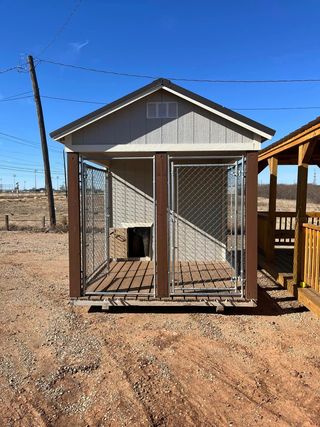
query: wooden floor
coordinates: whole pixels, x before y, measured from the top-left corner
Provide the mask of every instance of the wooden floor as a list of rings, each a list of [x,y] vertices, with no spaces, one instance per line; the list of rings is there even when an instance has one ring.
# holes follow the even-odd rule
[[[154,266],[152,261],[111,261],[110,266],[109,273],[102,271],[87,287],[86,293],[104,292],[116,296],[123,296],[124,294],[150,297],[154,295]],[[231,279],[233,271],[228,262],[179,262],[176,266],[175,279],[176,277],[175,293],[180,294],[191,294],[195,292],[206,295],[211,292],[216,294],[219,289],[223,291],[232,286]]]

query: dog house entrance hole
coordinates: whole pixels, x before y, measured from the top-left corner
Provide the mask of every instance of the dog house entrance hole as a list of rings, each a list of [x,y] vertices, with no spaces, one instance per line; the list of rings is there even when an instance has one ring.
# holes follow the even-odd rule
[[[150,257],[151,241],[151,227],[128,227],[128,254],[129,258],[139,258]]]

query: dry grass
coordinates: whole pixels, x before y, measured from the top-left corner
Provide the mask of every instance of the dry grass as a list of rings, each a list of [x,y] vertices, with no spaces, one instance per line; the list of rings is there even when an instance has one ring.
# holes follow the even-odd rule
[[[295,200],[285,199],[279,199],[277,200],[276,209],[278,211],[282,211],[295,212],[296,210],[296,202]],[[264,211],[268,210],[269,202],[268,198],[264,197],[258,197],[258,211]],[[307,211],[315,211],[319,212],[320,210],[320,203],[313,203],[309,201],[307,204]]]
[[[10,230],[33,230],[37,231],[42,229],[42,219],[44,215],[46,218],[46,225],[49,221],[47,197],[44,193],[20,193],[19,195],[11,193],[0,193],[0,228],[4,228],[4,216],[9,215]],[[58,230],[66,230],[67,222],[67,199],[63,193],[55,193],[55,205],[57,221]]]

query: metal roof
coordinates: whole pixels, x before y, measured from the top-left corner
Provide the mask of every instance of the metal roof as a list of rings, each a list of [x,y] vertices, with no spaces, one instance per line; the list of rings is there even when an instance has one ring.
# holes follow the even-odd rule
[[[248,128],[253,132],[262,136],[262,140],[270,139],[275,133],[274,130],[244,116],[210,100],[171,82],[170,80],[160,78],[143,87],[88,114],[50,133],[50,137],[57,140],[109,114],[124,107],[129,104],[160,89],[171,91],[184,98],[188,98],[192,102],[205,109],[215,110],[213,112],[234,122],[241,126]]]

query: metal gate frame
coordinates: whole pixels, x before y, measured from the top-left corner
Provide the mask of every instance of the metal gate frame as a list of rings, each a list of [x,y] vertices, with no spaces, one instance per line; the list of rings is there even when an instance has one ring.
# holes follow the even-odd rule
[[[86,293],[87,284],[100,273],[102,269],[107,268],[107,272],[109,269],[109,232],[108,234],[110,217],[109,206],[109,199],[110,195],[109,190],[109,181],[110,171],[107,166],[103,169],[85,163],[81,157],[81,171],[80,169],[81,183],[81,251],[82,273],[82,285],[84,293]],[[86,214],[87,210],[87,187],[86,182],[89,169],[91,172],[91,204],[92,226],[92,250],[93,252],[92,257],[93,261],[95,257],[94,220],[93,189],[94,187],[93,179],[94,179],[93,173],[95,172],[104,174],[104,188],[103,192],[104,202],[104,231],[105,239],[104,243],[105,257],[104,261],[95,268],[93,267],[92,271],[87,277],[87,218]]]
[[[168,156],[168,220],[169,240],[168,261],[169,269],[168,274],[169,290],[170,296],[184,296],[188,295],[193,296],[237,296],[244,297],[244,286],[245,282],[244,271],[244,233],[245,215],[244,208],[245,186],[245,156],[196,156],[192,157],[180,156]],[[188,292],[177,292],[175,288],[176,284],[176,276],[175,267],[177,246],[176,245],[176,221],[177,214],[175,214],[175,185],[178,181],[175,178],[175,171],[183,167],[235,167],[235,183],[234,187],[235,189],[231,202],[232,219],[234,226],[233,233],[230,234],[234,236],[234,251],[231,252],[233,261],[232,267],[235,273],[231,279],[234,283],[234,286],[229,288],[195,288],[188,288]],[[238,270],[238,228],[240,224],[240,267]],[[208,163],[195,163],[194,160],[208,160]],[[175,160],[179,160],[190,161],[190,163],[176,163]],[[226,163],[209,163],[210,160],[215,161],[220,160]],[[229,159],[234,159],[233,163],[227,162]],[[240,221],[238,221],[239,214],[238,210],[240,207]],[[238,197],[240,197],[240,206],[238,206]],[[233,197],[235,201],[233,206]]]
[[[128,291],[107,291],[87,292],[86,289],[88,282],[85,271],[86,259],[86,240],[84,230],[84,225],[86,220],[85,215],[85,201],[86,197],[84,184],[85,180],[84,172],[86,167],[101,171],[107,172],[106,177],[112,176],[112,172],[108,166],[105,170],[86,164],[81,156],[81,171],[80,175],[81,179],[81,226],[82,276],[82,285],[83,293],[88,296],[92,295],[111,296],[117,295],[122,296],[130,295],[131,296],[144,296],[143,293]],[[156,270],[156,247],[157,241],[156,228],[156,188],[155,165],[155,156],[137,157],[127,157],[108,157],[108,160],[152,160],[152,181],[153,215],[152,252],[153,250],[153,269],[154,273],[153,288],[153,297],[156,298],[156,283],[157,279]],[[112,191],[105,200],[105,235],[107,251],[106,252],[106,261],[96,270],[94,274],[90,276],[89,280],[95,277],[107,266],[107,273],[109,269],[110,247],[109,231],[110,227],[110,207],[109,198],[112,198]],[[105,191],[105,195],[108,193],[107,188],[109,188],[109,182],[106,178]]]

